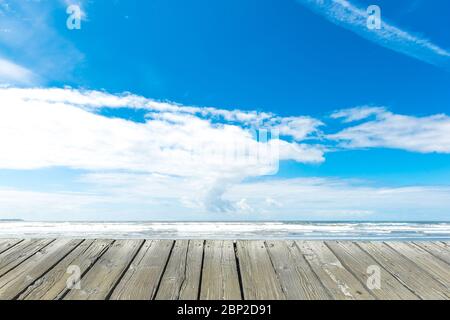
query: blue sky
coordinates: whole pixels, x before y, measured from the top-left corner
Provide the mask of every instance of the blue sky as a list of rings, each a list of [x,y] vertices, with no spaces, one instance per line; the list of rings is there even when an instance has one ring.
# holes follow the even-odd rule
[[[261,219],[338,220],[450,220],[450,46],[450,5],[449,1],[399,0],[395,1],[313,0],[179,1],[175,0],[127,1],[16,1],[0,0],[0,131],[2,138],[0,160],[0,218],[22,218],[32,220],[257,220]],[[225,149],[230,144],[260,146],[248,135],[251,128],[277,130],[281,137],[275,142],[279,162],[250,164],[237,159],[218,159],[205,152],[205,145]],[[69,30],[66,25],[68,6],[74,4],[81,8],[81,29]],[[368,5],[378,5],[381,10],[381,29],[371,30],[366,25]]]

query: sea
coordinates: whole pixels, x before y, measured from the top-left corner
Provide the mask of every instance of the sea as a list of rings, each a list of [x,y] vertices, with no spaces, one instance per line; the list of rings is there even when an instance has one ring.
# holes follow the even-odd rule
[[[301,221],[229,222],[193,222],[151,222],[147,221],[113,222],[85,222],[81,221],[73,222],[0,221],[0,238],[89,238],[112,239],[206,239],[241,240],[264,239],[268,240],[285,239],[312,240],[375,240],[386,241],[391,240],[414,241],[450,241],[450,222],[364,222],[360,221],[332,222],[309,222]]]

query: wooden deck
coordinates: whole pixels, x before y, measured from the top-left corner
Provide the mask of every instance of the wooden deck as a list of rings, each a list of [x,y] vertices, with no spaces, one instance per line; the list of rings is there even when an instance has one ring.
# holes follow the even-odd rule
[[[0,241],[0,299],[181,299],[185,300],[208,299],[243,299],[247,300],[264,299],[450,299],[450,242],[380,242],[302,241],[266,241],[136,240],[13,239]],[[67,284],[75,267],[81,274],[80,289],[68,289]],[[373,288],[373,270],[380,270],[380,289]]]

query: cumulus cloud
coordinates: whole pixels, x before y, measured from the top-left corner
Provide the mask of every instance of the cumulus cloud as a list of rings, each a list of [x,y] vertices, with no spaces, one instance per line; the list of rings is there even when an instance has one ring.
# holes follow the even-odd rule
[[[226,161],[221,172],[232,172],[238,167],[244,168],[249,164],[257,164],[264,163],[264,157],[251,153],[252,149],[260,152],[281,145],[283,149],[291,143],[268,137],[267,141],[259,140],[248,125],[247,121],[236,124],[234,122],[216,121],[214,117],[219,110],[210,116],[199,116],[197,108],[186,107],[157,102],[133,95],[115,95],[94,91],[85,92],[68,89],[31,89],[1,88],[0,93],[2,103],[1,131],[6,135],[10,135],[11,139],[3,140],[1,147],[10,155],[4,155],[0,160],[0,168],[32,169],[50,166],[63,166],[87,169],[122,169],[138,171],[159,172],[181,175],[197,174],[201,171],[217,171],[216,165],[221,161]],[[105,117],[95,112],[103,108],[126,107],[148,109],[147,119],[144,124],[122,119]],[[294,142],[289,152],[281,152],[285,159],[293,159],[302,162],[319,162],[323,161],[321,149],[312,147],[300,147]],[[307,132],[313,133],[317,128],[307,123],[305,129],[295,124],[295,128],[301,129],[301,134],[291,133],[299,138],[307,136]],[[255,122],[270,133],[279,118],[274,116],[268,123]],[[237,155],[238,147],[249,148]],[[245,114],[238,110],[236,114]],[[175,164],[183,163],[182,167]]]
[[[335,24],[351,31],[362,37],[382,46],[433,65],[444,67],[445,69],[450,70],[450,52],[440,47],[429,40],[405,31],[394,25],[387,22],[383,15],[382,18],[381,29],[368,29],[367,24],[368,14],[366,9],[358,6],[347,0],[296,0],[301,4]]]
[[[1,92],[2,96],[9,99],[20,98],[25,99],[29,102],[34,102],[45,101],[49,103],[62,103],[76,106],[85,110],[94,112],[99,109],[106,108],[125,108],[142,109],[148,111],[147,118],[179,117],[192,115],[202,119],[207,119],[212,122],[225,122],[247,127],[252,126],[261,127],[277,130],[279,134],[287,137],[291,137],[298,141],[317,136],[321,134],[320,129],[323,124],[321,121],[307,116],[287,117],[278,116],[272,113],[265,112],[219,109],[212,107],[187,106],[174,103],[157,101],[129,93],[117,94],[115,95],[100,91],[92,90],[83,90],[68,88],[16,88],[12,87]]]
[[[346,128],[335,134],[327,135],[328,139],[339,141],[341,147],[348,148],[392,148],[424,153],[450,153],[450,117],[443,114],[421,117],[417,117],[397,114],[387,111],[382,108],[354,108],[336,112],[334,117],[343,117],[345,122],[362,119],[370,115],[376,116],[374,120],[364,122],[360,124]]]
[[[304,163],[317,163],[324,161],[322,148],[279,139],[277,126],[282,123],[285,134],[301,140],[316,132],[319,122],[305,117],[300,118],[305,128],[294,118],[285,119],[277,116],[261,115],[255,112],[229,111],[212,108],[188,107],[167,103],[161,103],[130,94],[114,95],[96,91],[82,91],[70,89],[34,89],[0,88],[0,98],[3,104],[0,108],[0,136],[8,138],[0,140],[0,168],[25,170],[52,167],[63,167],[95,171],[101,170],[135,172],[173,176],[200,182],[207,189],[204,194],[204,203],[213,211],[228,211],[234,208],[220,198],[228,185],[246,178],[274,174],[278,171],[278,160],[292,160]],[[104,108],[116,108],[120,107],[145,109],[147,115],[144,123],[102,116],[99,112]],[[260,126],[272,134],[263,139],[256,127]],[[293,127],[288,129],[290,123]]]
[[[402,149],[418,152],[433,152],[450,153],[450,119],[445,115],[418,117],[394,114],[383,107],[361,107],[336,111],[331,118],[341,119],[346,127],[336,133],[326,135],[324,122],[307,116],[287,117],[253,111],[225,110],[209,107],[185,106],[173,103],[156,101],[129,93],[115,95],[104,92],[69,89],[42,89],[0,88],[0,169],[31,170],[53,167],[80,169],[84,173],[79,182],[85,185],[88,195],[58,194],[54,199],[78,199],[88,207],[82,212],[102,208],[111,208],[112,200],[117,210],[144,212],[150,207],[152,215],[169,211],[189,213],[224,212],[269,215],[270,209],[288,217],[297,208],[306,215],[308,205],[316,214],[324,216],[346,212],[355,215],[377,212],[375,204],[391,194],[389,201],[405,193],[416,195],[414,189],[394,189],[367,188],[328,181],[319,184],[308,180],[274,180],[258,183],[249,181],[277,174],[279,161],[290,160],[305,164],[317,164],[325,161],[325,154],[337,148],[359,148],[382,147]],[[127,108],[143,110],[147,116],[140,122],[104,116],[102,112],[106,108]],[[50,201],[46,194],[24,192],[26,196]],[[364,208],[373,195],[378,195],[373,203],[374,210]],[[13,191],[3,190],[5,199]],[[346,192],[351,195],[345,205]],[[318,200],[311,202],[316,192]],[[363,200],[357,205],[358,197]]]

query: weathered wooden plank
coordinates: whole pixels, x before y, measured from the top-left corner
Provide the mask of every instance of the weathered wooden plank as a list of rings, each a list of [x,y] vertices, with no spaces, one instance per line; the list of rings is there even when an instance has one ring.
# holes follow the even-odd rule
[[[19,296],[18,300],[50,300],[61,299],[69,289],[67,283],[69,279],[73,274],[73,271],[69,270],[69,267],[74,266],[79,268],[80,276],[82,276],[97,260],[107,249],[112,244],[112,240],[85,240],[54,267],[48,272],[34,283],[28,287],[26,291]]]
[[[343,300],[374,300],[375,298],[371,294],[353,274],[343,266],[339,260],[329,248],[323,242],[313,241],[296,241],[296,243],[302,253],[320,280],[330,293],[334,299]]]
[[[328,300],[331,298],[325,287],[324,287],[311,268],[293,241],[267,241],[268,250],[274,267],[286,296],[290,300]]]
[[[25,261],[16,267],[1,278],[0,279],[0,299],[14,299],[29,286],[49,270],[69,253],[77,246],[81,243],[82,240],[76,240],[60,239],[51,243],[34,254]]]
[[[334,241],[327,242],[307,241],[239,241],[237,245],[238,265],[236,259],[233,243],[229,241],[216,241],[190,240],[176,241],[172,251],[173,240],[139,241],[83,240],[16,240],[0,239],[0,299],[107,299],[240,299],[242,291],[246,299],[361,299],[450,299],[450,246],[443,242],[391,242],[381,243]],[[80,290],[67,290],[67,280],[72,274],[66,273],[68,266],[79,265],[82,277]],[[367,267],[379,265],[381,273],[381,288],[370,290],[366,284],[369,274]],[[243,286],[239,287],[239,275]],[[120,244],[116,249],[113,244]]]
[[[415,245],[420,247],[424,249],[436,257],[447,263],[450,268],[450,248],[446,247],[443,243],[439,242],[414,242]]]
[[[173,241],[167,240],[147,240],[142,247],[134,259],[132,263],[110,297],[111,300],[150,300],[154,298],[156,291],[168,259],[171,249],[173,245]]]
[[[179,240],[176,241],[164,273],[157,293],[155,299],[158,300],[194,300],[198,299],[200,285],[200,281],[202,269],[202,264],[204,244],[204,240]]]
[[[232,241],[206,241],[205,247],[202,279],[200,297],[201,300],[238,300],[242,299],[240,289],[234,246]]]
[[[205,241],[201,240],[190,240],[189,243],[186,264],[186,268],[185,273],[186,277],[180,289],[180,294],[179,299],[184,300],[197,300],[200,292],[200,282],[202,271],[202,267],[204,251],[204,245]]]
[[[15,245],[22,241],[21,239],[1,239],[0,242],[0,254],[8,250],[14,246]]]
[[[373,242],[361,242],[357,244],[366,252],[374,258],[380,266],[387,270],[396,278],[422,299],[450,299],[450,294],[446,288],[442,284],[420,269],[408,259],[404,257],[390,247],[383,243]]]
[[[425,272],[429,274],[435,279],[443,284],[447,289],[450,293],[450,266],[446,263],[438,259],[425,250],[419,247],[409,243],[401,242],[386,242],[386,244],[410,260]]]
[[[269,255],[266,248],[264,241],[237,241],[237,253],[242,281],[242,288],[245,300],[259,300],[264,299],[271,300],[286,299],[285,293],[284,293],[276,273],[274,269]]]
[[[48,239],[33,240],[29,239],[30,240],[25,240],[19,243],[10,249],[0,254],[0,277],[7,273],[9,271],[37,252],[53,241],[54,240]]]
[[[450,247],[445,244],[444,242],[438,241],[419,241],[415,243],[431,243],[447,250],[448,249],[450,249]]]
[[[339,259],[343,265],[355,275],[363,284],[366,284],[372,274],[369,267],[376,266],[380,269],[380,288],[371,288],[366,285],[364,286],[377,298],[383,300],[416,300],[420,298],[407,288],[399,281],[383,268],[381,268],[375,260],[360,248],[353,243],[349,242],[333,241],[327,241],[326,244]]]
[[[101,257],[85,275],[81,280],[81,290],[72,290],[63,298],[66,300],[103,300],[108,298],[112,290],[130,264],[132,260],[143,243],[143,240],[116,240],[113,244]]]

